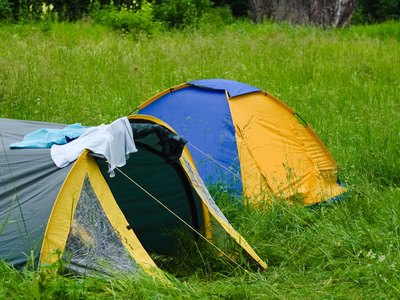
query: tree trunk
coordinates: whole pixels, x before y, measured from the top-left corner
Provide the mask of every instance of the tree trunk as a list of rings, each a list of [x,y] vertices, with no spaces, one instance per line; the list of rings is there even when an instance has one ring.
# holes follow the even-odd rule
[[[259,23],[265,18],[281,21],[288,21],[297,24],[315,24],[330,27],[343,27],[349,22],[358,4],[358,0],[249,0],[249,4],[253,17],[253,21]]]
[[[249,5],[252,16],[253,22],[257,23],[261,23],[263,19],[266,15],[266,13],[264,10],[265,2],[271,0],[249,0]]]

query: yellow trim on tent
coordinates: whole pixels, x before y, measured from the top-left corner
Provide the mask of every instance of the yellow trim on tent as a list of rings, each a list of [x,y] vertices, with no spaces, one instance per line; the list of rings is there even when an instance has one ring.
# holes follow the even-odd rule
[[[42,245],[40,263],[53,263],[59,259],[59,254],[63,252],[70,230],[76,206],[79,200],[86,173],[85,161],[88,150],[85,150],[81,156],[77,160],[74,164],[64,182],[61,188],[52,210],[44,236],[44,239]]]
[[[176,134],[177,134],[170,126],[163,121],[155,117],[147,115],[131,115],[127,117],[129,120],[134,119],[141,120],[141,119],[150,121],[163,126],[165,127]]]
[[[262,91],[258,92],[259,93],[264,93],[265,97],[267,97],[272,100],[274,101],[285,109],[293,115],[295,114],[295,111],[293,110],[287,105],[283,102],[272,95],[266,92]]]
[[[182,84],[172,87],[171,88],[161,92],[151,98],[143,103],[139,106],[138,105],[139,110],[143,109],[145,107],[155,101],[159,98],[169,93],[192,85],[185,83],[183,84]]]

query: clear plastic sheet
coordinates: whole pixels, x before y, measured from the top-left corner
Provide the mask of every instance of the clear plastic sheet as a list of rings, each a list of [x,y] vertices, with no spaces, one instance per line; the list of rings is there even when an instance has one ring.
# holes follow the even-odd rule
[[[209,207],[223,220],[229,225],[231,226],[230,224],[211,196],[208,190],[197,172],[188,161],[184,158],[182,158],[185,163],[185,167],[188,171],[190,176],[194,182],[195,185],[198,189],[199,193],[206,202]]]
[[[63,258],[66,263],[68,270],[79,273],[86,273],[89,271],[96,271],[108,274],[116,272],[137,272],[140,268],[129,254],[109,221],[89,181],[88,177],[86,177],[83,186],[81,194],[74,215]]]

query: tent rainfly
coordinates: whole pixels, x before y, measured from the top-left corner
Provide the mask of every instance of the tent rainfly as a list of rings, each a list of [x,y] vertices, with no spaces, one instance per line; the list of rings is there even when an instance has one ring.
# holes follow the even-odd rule
[[[153,117],[131,115],[129,119],[137,152],[131,154],[125,165],[119,169],[125,174],[115,171],[115,177],[110,177],[108,164],[102,156],[85,149],[76,161],[63,168],[57,168],[50,156],[50,149],[10,149],[8,145],[22,140],[27,133],[44,128],[62,129],[66,125],[6,119],[0,119],[0,257],[11,265],[20,266],[26,263],[28,254],[33,251],[42,264],[55,262],[61,254],[70,270],[79,273],[93,270],[107,273],[111,270],[135,272],[139,270],[150,272],[156,266],[150,254],[172,254],[177,251],[178,239],[177,230],[187,230],[193,234],[193,239],[197,239],[198,235],[185,227],[175,214],[223,250],[236,251],[241,247],[265,269],[265,264],[243,238],[233,229],[208,192],[197,172],[189,152],[181,138],[165,123]],[[131,180],[140,185],[144,190],[135,185]],[[154,198],[161,202],[165,207],[156,202]]]
[[[341,199],[347,191],[338,179],[336,163],[327,149],[311,128],[288,106],[267,92],[243,83],[220,79],[209,79],[190,82],[173,87],[151,98],[138,107],[138,114],[154,116],[170,124],[178,134],[189,141],[188,147],[197,166],[198,172],[206,184],[218,184],[230,189],[235,193],[242,193],[253,203],[257,205],[270,202],[272,197],[286,200],[290,203],[295,202],[310,206],[324,201]]]

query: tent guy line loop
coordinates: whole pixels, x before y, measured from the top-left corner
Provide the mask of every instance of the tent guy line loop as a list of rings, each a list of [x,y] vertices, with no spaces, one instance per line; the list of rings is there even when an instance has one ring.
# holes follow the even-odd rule
[[[133,183],[149,196],[163,207],[183,223],[213,247],[227,258],[232,262],[238,267],[248,274],[252,279],[255,279],[248,270],[243,267],[239,264],[227,254],[225,252],[215,245],[189,224],[170,209],[164,204],[145,189],[135,181],[117,167],[115,165],[115,169],[118,171],[127,178],[127,179]],[[111,162],[107,161],[105,162],[109,163]]]
[[[316,233],[322,235],[327,240],[331,242],[336,245],[336,246],[341,248],[352,256],[355,257],[357,256],[342,246],[340,243],[333,240],[328,237],[328,236],[321,232],[313,226],[305,221],[294,213],[285,207],[272,197],[271,196],[271,201],[272,201],[287,212],[299,220],[304,224],[308,226],[313,229]],[[235,174],[230,170],[214,159],[208,154],[204,152],[192,144],[192,143],[188,142],[188,144],[201,153],[229,172],[234,176],[240,179],[242,179],[241,177],[236,174]]]

